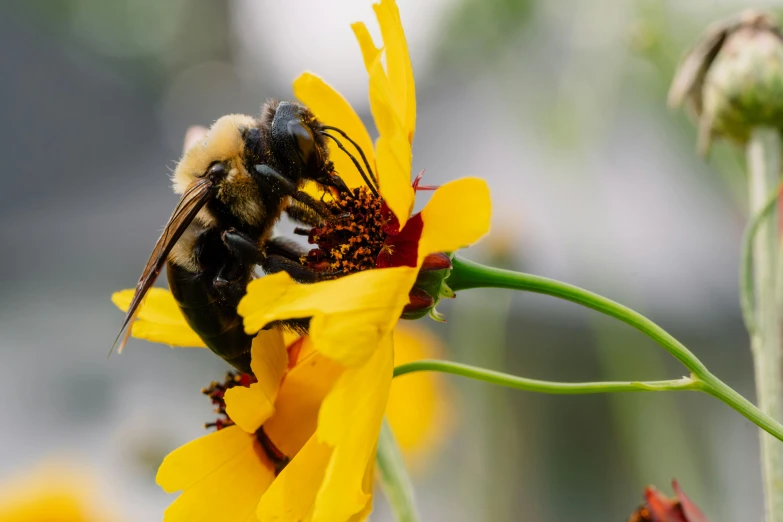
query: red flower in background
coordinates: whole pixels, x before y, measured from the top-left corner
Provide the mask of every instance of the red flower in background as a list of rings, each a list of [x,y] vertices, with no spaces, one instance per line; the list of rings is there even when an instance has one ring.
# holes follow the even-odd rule
[[[675,498],[671,499],[664,495],[651,485],[645,489],[645,504],[638,508],[629,518],[627,522],[709,522],[708,518],[701,511],[684,493],[676,480],[672,480],[672,487],[675,493]]]

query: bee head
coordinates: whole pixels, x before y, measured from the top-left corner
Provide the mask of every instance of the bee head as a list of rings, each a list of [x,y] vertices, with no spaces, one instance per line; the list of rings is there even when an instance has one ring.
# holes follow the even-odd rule
[[[273,153],[281,164],[288,166],[294,182],[305,180],[311,180],[328,187],[333,187],[341,191],[347,191],[348,188],[339,176],[334,173],[333,165],[329,158],[329,154],[326,140],[322,134],[322,126],[309,109],[299,104],[291,102],[280,102],[277,106],[271,125],[271,144]]]
[[[206,180],[211,187],[210,198],[216,200],[233,215],[250,225],[258,225],[264,219],[264,212],[261,206],[258,186],[254,178],[248,171],[245,159],[247,145],[246,136],[247,130],[258,127],[258,121],[247,115],[232,114],[222,117],[213,124],[203,140],[192,145],[183,155],[174,172],[173,179],[175,193],[183,194],[194,182]],[[205,224],[211,224],[214,219],[209,204],[196,217]]]

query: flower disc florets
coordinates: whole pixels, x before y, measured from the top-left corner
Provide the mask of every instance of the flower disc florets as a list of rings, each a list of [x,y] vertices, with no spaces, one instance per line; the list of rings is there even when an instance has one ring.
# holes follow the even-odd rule
[[[208,396],[215,407],[214,412],[220,416],[215,422],[205,423],[205,428],[213,428],[220,430],[235,425],[234,421],[229,417],[226,410],[225,395],[226,391],[238,386],[248,387],[252,384],[258,382],[256,377],[252,374],[230,371],[222,382],[212,381],[209,386],[202,389],[202,393]],[[275,469],[275,475],[279,474],[291,459],[281,452],[269,438],[262,425],[255,433],[256,439],[260,447]]]
[[[373,194],[366,186],[351,190],[351,194],[342,194],[329,203],[337,220],[311,229],[308,235],[308,242],[318,246],[300,259],[301,263],[321,273],[323,279],[334,279],[352,273],[370,269],[400,266],[417,266],[418,244],[423,224],[420,214],[413,215],[404,228],[400,229],[399,222],[380,196]],[[442,320],[441,316],[433,309],[442,297],[455,297],[444,281],[450,275],[451,263],[449,256],[443,253],[427,255],[420,268],[419,275],[409,295],[410,301],[403,311],[402,319],[418,319],[429,313],[435,319]],[[416,178],[415,189],[420,178]]]
[[[330,222],[311,229],[308,238],[309,244],[318,245],[300,260],[309,267],[325,274],[323,278],[330,279],[368,269],[375,268],[377,257],[384,247],[386,236],[384,229],[389,213],[385,208],[381,198],[373,194],[365,187],[352,189],[351,194],[344,194],[330,202],[334,215],[342,216],[335,222]]]
[[[215,408],[214,412],[220,416],[215,422],[205,423],[205,428],[214,428],[219,431],[224,428],[235,424],[228,416],[226,412],[225,396],[225,392],[229,389],[239,386],[249,387],[252,383],[257,382],[256,378],[250,374],[231,371],[227,373],[223,382],[212,381],[209,385],[201,390],[204,395],[208,396]]]

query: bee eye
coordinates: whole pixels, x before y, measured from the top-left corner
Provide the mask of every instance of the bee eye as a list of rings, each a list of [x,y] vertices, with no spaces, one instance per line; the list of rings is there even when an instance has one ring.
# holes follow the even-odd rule
[[[309,164],[316,153],[315,141],[311,131],[299,121],[293,120],[288,122],[288,132],[295,142],[298,155],[305,164]]]
[[[220,162],[217,162],[210,166],[205,175],[210,181],[215,182],[226,175],[226,168],[224,164]]]

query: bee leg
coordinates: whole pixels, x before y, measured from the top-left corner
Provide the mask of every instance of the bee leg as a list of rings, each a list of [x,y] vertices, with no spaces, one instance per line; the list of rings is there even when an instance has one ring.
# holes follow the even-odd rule
[[[268,274],[272,274],[284,271],[288,273],[294,280],[300,283],[314,283],[323,279],[323,274],[308,267],[296,261],[279,254],[271,254],[266,256],[260,264],[263,270]]]
[[[213,281],[214,287],[222,298],[232,302],[237,302],[241,299],[245,292],[245,285],[239,284],[242,279],[241,267],[237,265],[230,266],[228,263],[219,269]]]
[[[267,180],[273,189],[282,194],[292,196],[298,191],[297,186],[291,181],[271,167],[265,164],[259,164],[254,167],[257,173]]]
[[[306,248],[292,240],[282,237],[275,237],[266,241],[265,246],[265,252],[267,256],[272,255],[279,255],[291,260],[299,262],[302,257],[307,255],[307,251]]]
[[[249,264],[258,264],[263,255],[258,245],[248,236],[238,231],[232,227],[226,230],[221,233],[221,240],[229,251],[237,258]]]
[[[329,207],[324,203],[314,198],[304,191],[298,191],[291,195],[292,199],[295,201],[297,206],[301,206],[310,209],[318,216],[320,216],[323,221],[331,222],[335,222],[341,217],[335,215]]]
[[[283,194],[289,196],[301,206],[307,207],[311,209],[325,221],[333,221],[336,219],[333,213],[325,203],[314,198],[305,192],[299,190],[295,184],[271,167],[265,164],[259,164],[254,167],[256,172],[268,180],[273,188]]]
[[[285,212],[289,218],[298,223],[310,226],[311,227],[318,227],[324,224],[324,219],[317,211],[294,200],[286,209]]]

